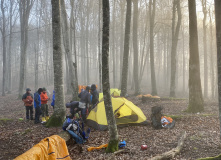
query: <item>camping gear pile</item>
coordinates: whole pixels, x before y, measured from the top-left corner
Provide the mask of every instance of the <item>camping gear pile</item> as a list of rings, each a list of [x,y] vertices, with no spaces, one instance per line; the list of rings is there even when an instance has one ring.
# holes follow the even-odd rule
[[[155,106],[151,108],[151,113],[152,111],[151,116],[152,125],[155,129],[159,129],[166,128],[171,129],[175,126],[175,122],[171,117],[163,116],[161,112],[163,109],[163,107],[161,106]]]

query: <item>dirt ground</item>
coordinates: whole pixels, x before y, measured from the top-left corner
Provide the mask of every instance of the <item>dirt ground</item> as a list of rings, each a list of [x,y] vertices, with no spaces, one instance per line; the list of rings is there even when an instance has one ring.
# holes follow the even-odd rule
[[[120,140],[125,140],[127,144],[126,147],[130,151],[127,153],[121,153],[116,155],[106,154],[103,150],[87,152],[87,148],[90,146],[98,146],[102,144],[108,143],[108,135],[107,131],[97,131],[92,129],[89,140],[85,145],[77,145],[71,142],[68,143],[68,148],[72,159],[147,159],[163,153],[175,148],[182,132],[187,131],[187,137],[184,143],[184,146],[181,152],[175,159],[190,160],[205,157],[215,156],[221,153],[220,145],[219,133],[218,104],[214,102],[205,102],[205,110],[203,113],[195,114],[188,114],[184,112],[188,105],[188,100],[165,100],[153,102],[153,101],[143,102],[137,97],[132,96],[127,98],[132,101],[136,105],[141,108],[149,122],[150,120],[150,111],[152,106],[159,104],[164,107],[163,113],[166,115],[177,115],[175,128],[168,130],[169,129],[154,130],[151,125],[143,126],[132,126],[118,129]],[[19,118],[25,118],[25,109],[21,100],[17,100],[17,95],[8,95],[5,97],[0,97],[0,159],[4,160],[13,159],[26,151],[46,137],[59,133],[63,129],[59,128],[46,128],[40,124],[35,125],[33,121],[19,120]],[[141,145],[147,144],[148,149],[143,151],[141,149]],[[53,112],[52,107],[50,107],[50,115]]]

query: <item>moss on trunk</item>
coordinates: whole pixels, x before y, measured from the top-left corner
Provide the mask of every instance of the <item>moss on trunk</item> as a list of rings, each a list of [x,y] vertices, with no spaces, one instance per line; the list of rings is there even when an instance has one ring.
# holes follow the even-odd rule
[[[188,110],[187,108],[186,112],[191,113],[203,112],[204,110],[203,104],[196,104],[194,105],[188,105]]]
[[[47,127],[61,127],[63,125],[64,119],[65,118],[60,118],[63,116],[56,116],[54,113],[50,118],[45,125]]]
[[[118,140],[110,140],[108,144],[108,146],[106,150],[107,153],[112,153],[116,151],[118,151]]]

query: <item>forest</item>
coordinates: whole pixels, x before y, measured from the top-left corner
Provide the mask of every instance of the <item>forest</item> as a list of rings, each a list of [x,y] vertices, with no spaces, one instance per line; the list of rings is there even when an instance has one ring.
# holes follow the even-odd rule
[[[221,24],[221,0],[215,0],[54,0],[0,0],[0,98],[0,159],[57,159],[119,159],[221,159]],[[46,149],[50,147],[54,149],[51,153]],[[39,146],[45,148],[40,151]],[[101,146],[99,150],[95,148]]]

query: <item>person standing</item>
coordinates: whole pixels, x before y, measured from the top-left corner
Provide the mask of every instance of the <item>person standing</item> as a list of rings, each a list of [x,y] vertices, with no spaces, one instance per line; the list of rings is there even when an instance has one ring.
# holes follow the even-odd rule
[[[40,123],[40,119],[39,119],[42,112],[41,111],[41,98],[40,97],[42,90],[43,92],[42,88],[37,89],[39,90],[34,94],[34,101],[35,115],[35,124]]]
[[[33,95],[31,94],[31,90],[32,89],[28,88],[26,89],[26,93],[23,95],[22,100],[24,103],[26,110],[26,119],[29,120],[29,119],[33,120]]]
[[[88,85],[86,88],[87,89],[83,91],[77,96],[80,98],[79,107],[81,109],[81,113],[84,123],[86,120],[86,116],[87,108],[88,110],[90,103],[91,105],[91,99],[90,101],[91,95],[89,92],[90,88]]]
[[[47,103],[50,99],[49,97],[48,99],[47,92],[46,88],[43,88],[43,91],[40,96],[41,100],[41,105],[42,117],[42,121],[43,123],[47,121],[49,119],[48,108],[48,104]]]
[[[99,101],[99,94],[96,88],[96,86],[97,85],[93,84],[91,86],[91,91],[92,99],[91,104],[92,102],[93,108]]]
[[[53,108],[54,110],[55,100],[55,91],[53,91],[53,93],[51,105]]]

